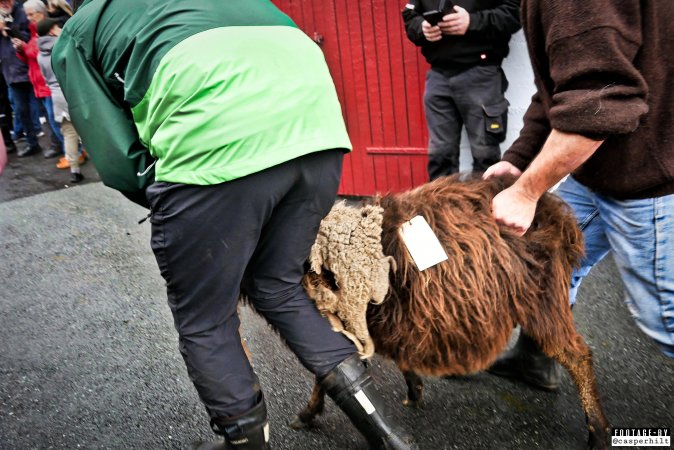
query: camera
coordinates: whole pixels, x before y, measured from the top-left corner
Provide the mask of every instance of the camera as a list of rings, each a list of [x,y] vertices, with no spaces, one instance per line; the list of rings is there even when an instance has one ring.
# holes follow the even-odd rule
[[[21,37],[14,31],[12,26],[13,24],[13,18],[11,14],[0,13],[0,19],[4,24],[4,35],[10,38],[16,37],[19,38]]]

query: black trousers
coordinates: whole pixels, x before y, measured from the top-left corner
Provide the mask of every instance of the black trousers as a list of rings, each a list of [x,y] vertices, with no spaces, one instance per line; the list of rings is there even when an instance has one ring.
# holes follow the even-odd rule
[[[2,74],[0,74],[0,129],[6,145],[12,145],[11,133],[10,132],[13,122],[13,113],[10,102],[9,103],[8,87]]]
[[[315,375],[322,376],[356,351],[352,343],[340,334],[332,331],[327,321],[318,311],[301,286],[304,263],[315,240],[319,224],[332,207],[341,175],[343,151],[328,150],[307,155],[249,176],[214,186],[199,186],[156,182],[147,191],[152,210],[152,246],[162,275],[166,280],[169,304],[179,336],[179,346],[190,376],[211,417],[231,417],[248,411],[257,401],[256,378],[240,342],[237,302],[241,286],[245,289],[254,307],[279,333],[304,366]]]
[[[434,69],[427,71],[424,99],[425,111],[429,134],[428,172],[431,180],[458,172],[460,163],[460,142],[462,129],[464,125],[470,142],[474,171],[482,172],[500,160],[501,154],[499,145],[506,137],[508,103],[504,96],[507,85],[507,79],[499,66],[476,66],[457,74],[448,76]]]

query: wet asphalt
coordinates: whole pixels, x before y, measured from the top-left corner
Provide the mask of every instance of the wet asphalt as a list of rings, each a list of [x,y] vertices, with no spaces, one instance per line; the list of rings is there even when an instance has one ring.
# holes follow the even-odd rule
[[[149,223],[137,224],[147,212],[101,184],[91,163],[84,166],[85,183],[70,187],[67,172],[54,169],[55,160],[45,160],[39,155],[19,160],[11,154],[9,166],[0,181],[0,449],[179,449],[193,441],[210,438],[207,417],[190,382],[177,349],[177,337],[165,299],[165,289],[149,246]],[[396,417],[416,438],[422,449],[584,449],[587,435],[577,393],[567,373],[558,393],[542,392],[483,373],[452,379],[426,379],[426,408],[411,411],[400,404],[405,394],[404,381],[392,363],[375,357],[372,372]],[[649,339],[636,328],[622,300],[622,288],[610,257],[596,268],[582,287],[574,314],[577,326],[593,349],[598,385],[608,419],[613,426],[674,428],[674,361],[663,356]],[[268,402],[271,427],[271,443],[274,449],[365,449],[365,442],[330,401],[314,429],[297,432],[287,427],[287,420],[302,407],[309,396],[313,380],[261,319],[243,307],[243,336],[247,341]]]

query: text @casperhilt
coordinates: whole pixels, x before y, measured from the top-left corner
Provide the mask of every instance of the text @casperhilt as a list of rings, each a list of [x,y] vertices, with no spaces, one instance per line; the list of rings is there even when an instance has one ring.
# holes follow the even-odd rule
[[[671,443],[671,434],[669,428],[613,428],[612,432],[611,441],[612,446],[639,446],[662,447],[670,447]]]

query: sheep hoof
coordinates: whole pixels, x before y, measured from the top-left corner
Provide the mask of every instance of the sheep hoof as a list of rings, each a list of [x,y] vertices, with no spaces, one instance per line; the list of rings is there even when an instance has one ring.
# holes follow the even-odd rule
[[[311,425],[311,423],[302,421],[300,417],[296,415],[290,420],[289,425],[290,427],[295,430],[299,430],[307,428]]]
[[[601,427],[599,432],[595,431],[595,427],[589,424],[588,428],[589,434],[589,438],[587,448],[589,450],[609,450],[608,440],[609,441],[610,428],[603,429],[603,433]]]
[[[403,405],[406,407],[417,409],[424,409],[425,405],[424,401],[420,399],[415,401],[415,400],[406,399],[404,400],[403,401]]]

